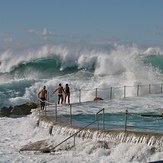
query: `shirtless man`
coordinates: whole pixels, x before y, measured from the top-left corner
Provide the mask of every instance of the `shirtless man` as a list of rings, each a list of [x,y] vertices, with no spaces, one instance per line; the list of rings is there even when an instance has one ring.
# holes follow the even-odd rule
[[[64,92],[64,90],[62,86],[61,87],[61,82],[59,85],[53,93],[54,94],[57,90],[58,92],[58,104],[60,104],[60,99],[61,101],[61,105],[63,102],[63,96],[62,92]]]
[[[45,102],[47,98],[47,93],[46,86],[44,86],[43,89],[42,88],[38,94],[38,100],[40,95],[41,103],[40,101],[41,105],[41,110],[44,110],[45,104],[44,100]]]

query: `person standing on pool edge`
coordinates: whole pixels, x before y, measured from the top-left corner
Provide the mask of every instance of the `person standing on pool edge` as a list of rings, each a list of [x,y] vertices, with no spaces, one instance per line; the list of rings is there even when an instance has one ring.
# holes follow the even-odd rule
[[[67,83],[64,88],[65,94],[65,105],[66,103],[66,99],[68,96],[68,103],[70,106],[70,89]]]
[[[38,94],[38,98],[39,100],[39,95],[40,97],[41,102],[40,100],[41,103],[41,110],[44,110],[45,104],[45,102],[47,98],[47,93],[46,86],[44,86],[43,89],[42,88]],[[40,95],[40,94],[41,94],[42,95]]]
[[[58,104],[60,104],[60,99],[61,101],[61,105],[63,102],[63,96],[62,92],[64,92],[65,93],[63,88],[61,84],[61,82],[59,85],[53,93],[54,94],[57,90],[58,92]]]

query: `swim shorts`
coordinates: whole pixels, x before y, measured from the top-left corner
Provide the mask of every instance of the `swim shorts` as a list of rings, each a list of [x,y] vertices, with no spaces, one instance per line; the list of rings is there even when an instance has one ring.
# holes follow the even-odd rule
[[[58,96],[61,97],[63,96],[62,93],[58,93]]]
[[[43,101],[47,99],[45,97],[41,97],[41,102],[40,101],[41,105],[41,106],[45,106],[45,102],[42,102]]]

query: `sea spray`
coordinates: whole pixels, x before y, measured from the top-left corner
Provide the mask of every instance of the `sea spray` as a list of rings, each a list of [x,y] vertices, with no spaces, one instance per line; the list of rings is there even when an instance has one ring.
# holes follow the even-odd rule
[[[82,95],[82,102],[94,100],[95,94],[95,88],[105,89],[99,95],[106,100],[95,104],[80,104],[72,110],[78,119],[82,114],[84,118],[88,114],[93,116],[98,109],[105,108],[106,112],[110,114],[114,121],[114,125],[121,125],[118,118],[114,120],[114,118],[124,113],[127,108],[131,113],[140,113],[160,114],[162,111],[162,95],[152,96],[135,97],[136,95],[135,90],[131,88],[128,92],[131,98],[123,98],[123,91],[124,85],[129,86],[146,85],[147,88],[150,84],[161,84],[163,79],[161,62],[163,51],[161,47],[141,47],[136,45],[102,44],[65,44],[43,45],[36,47],[31,47],[19,49],[8,49],[0,53],[0,75],[1,79],[0,84],[0,93],[1,97],[0,106],[15,106],[29,101],[37,102],[37,93],[46,84],[50,97],[50,102],[54,104],[57,100],[57,94],[53,95],[51,94],[61,81],[63,86],[68,83],[71,90],[71,103],[79,101],[79,89],[83,90]],[[123,132],[119,134],[92,132],[90,129],[87,133],[83,131],[80,137],[76,138],[78,147],[76,151],[72,151],[60,153],[53,158],[51,154],[46,158],[49,162],[58,158],[59,162],[63,162],[64,158],[70,158],[72,162],[78,162],[82,160],[85,162],[97,162],[108,161],[117,162],[122,159],[125,162],[148,162],[154,160],[161,160],[163,154],[158,150],[162,151],[160,144],[162,145],[162,139],[156,136],[150,137],[131,134],[127,136]],[[12,131],[13,127],[17,132],[18,126],[10,125],[8,119],[1,119],[2,124],[1,129],[1,134],[6,133],[7,138],[2,135],[1,146],[3,149],[1,153],[3,156],[1,160],[12,160],[16,154],[14,161],[23,160],[28,162],[37,160],[38,162],[45,161],[45,155],[40,155],[36,160],[36,156],[31,155],[29,160],[26,156],[18,155],[14,148],[8,148],[7,144],[18,149],[23,145],[45,139],[51,139],[55,138],[55,134],[58,139],[56,144],[68,137],[70,133],[74,133],[78,129],[62,128],[58,126],[53,127],[51,136],[49,132],[51,125],[41,122],[39,127],[28,120],[24,125],[24,120],[12,119],[9,120],[13,122],[19,121],[23,126],[19,136]],[[110,149],[98,149],[98,141],[104,141],[113,142]],[[161,120],[150,120],[150,127],[154,127],[155,129],[162,130],[161,125]],[[109,100],[109,90],[111,86],[116,89],[113,100]],[[6,121],[10,130],[2,129]],[[156,152],[152,153],[151,149],[153,145],[157,147]],[[85,136],[85,143],[80,139]],[[59,113],[67,114],[65,110]],[[133,120],[127,124],[132,125]],[[57,135],[54,129],[57,129]],[[117,146],[116,142],[120,143]],[[101,153],[107,154],[106,156]],[[77,107],[82,109],[76,109]],[[143,94],[145,90],[141,94]]]
[[[117,144],[122,143],[133,143],[133,144],[137,143],[146,144],[150,146],[154,146],[158,149],[162,151],[163,141],[163,135],[159,134],[146,133],[135,131],[137,132],[125,131],[127,132],[121,131],[98,130],[90,128],[86,128],[88,129],[83,130],[76,135],[76,137],[81,138],[83,139],[81,140],[87,139],[91,139],[102,142],[113,143]],[[74,134],[80,130],[80,128],[65,126],[64,127],[61,123],[60,125],[53,125],[52,132],[52,137],[57,134],[57,135],[61,135],[65,136],[65,139]],[[43,128],[48,131],[48,130],[51,126],[51,122],[46,120],[40,120],[39,127],[42,128]],[[61,140],[57,143],[59,143],[65,140]],[[34,113],[36,115],[35,117],[37,120],[37,115]],[[71,139],[71,144],[73,141],[71,137]]]
[[[42,153],[30,152],[19,153],[20,148],[25,145],[39,141],[48,140],[49,144],[54,145],[58,143],[67,138],[69,134],[65,135],[59,135],[53,131],[53,135],[49,134],[48,130],[42,127],[38,127],[36,124],[38,118],[35,119],[33,114],[26,117],[19,117],[1,118],[1,138],[0,143],[1,153],[0,151],[1,156],[0,161],[3,162],[36,162],[88,162],[92,163],[105,162],[124,162],[122,163],[131,162],[148,162],[162,160],[162,153],[156,145],[152,146],[145,143],[125,143],[121,142],[117,144],[116,143],[107,143],[108,145],[103,144],[100,140],[94,139],[89,139],[85,138],[84,140],[80,138],[76,137],[76,147],[69,149],[64,148],[55,152],[50,154],[46,153]],[[69,143],[69,144],[73,143],[73,138]],[[114,140],[115,135],[112,135]],[[106,138],[108,135],[106,133]],[[107,139],[109,140],[111,136]],[[63,145],[66,147],[66,144]]]
[[[94,91],[88,92],[91,89],[99,88],[122,87],[125,85],[131,86],[162,83],[162,67],[160,61],[163,51],[162,47],[141,47],[135,44],[129,45],[123,45],[111,43],[97,44],[99,43],[93,44],[89,43],[71,44],[62,43],[60,44],[41,45],[36,47],[31,47],[12,49],[7,49],[0,53],[0,75],[1,79],[0,84],[0,92],[1,98],[0,107],[5,106],[21,104],[28,101],[36,102],[37,100],[36,96],[39,90],[46,84],[50,97],[50,102],[55,103],[57,100],[57,96],[52,96],[52,92],[61,82],[63,86],[67,83],[69,84],[72,93],[80,89],[88,91],[83,92],[82,101],[90,100],[94,100]],[[110,94],[108,90],[99,94],[103,98],[109,99]],[[71,102],[76,102],[79,98],[77,92],[75,95],[71,94]],[[113,97],[122,97],[123,94],[122,90],[118,90]],[[127,92],[130,96],[135,94],[133,89],[131,89]]]

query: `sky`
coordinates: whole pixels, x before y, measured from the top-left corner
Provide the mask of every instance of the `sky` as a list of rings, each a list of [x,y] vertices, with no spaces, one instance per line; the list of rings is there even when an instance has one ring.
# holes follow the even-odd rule
[[[130,43],[146,44],[163,45],[163,0],[0,0],[0,48],[14,46],[18,46],[49,43],[76,42],[107,42]]]

